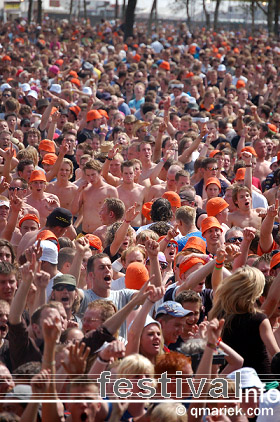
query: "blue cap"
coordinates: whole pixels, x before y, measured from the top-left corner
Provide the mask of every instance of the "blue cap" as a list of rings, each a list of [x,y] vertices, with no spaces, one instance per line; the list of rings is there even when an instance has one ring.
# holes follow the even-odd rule
[[[166,301],[157,309],[156,318],[160,315],[162,314],[169,315],[175,317],[184,317],[193,313],[192,311],[184,309],[182,305],[180,303],[173,301]]]

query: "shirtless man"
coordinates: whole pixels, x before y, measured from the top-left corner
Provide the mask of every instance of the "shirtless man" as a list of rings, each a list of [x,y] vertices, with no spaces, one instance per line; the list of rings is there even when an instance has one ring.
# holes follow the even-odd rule
[[[177,189],[176,180],[175,180],[177,172],[181,171],[182,170],[181,166],[174,164],[176,165],[171,165],[169,169],[168,170],[166,178],[166,182],[162,184],[158,184],[153,186],[149,189],[149,192],[147,198],[145,198],[145,202],[148,202],[155,198],[157,198],[161,197],[164,193],[168,191],[172,191],[176,192]]]
[[[64,158],[59,170],[57,177],[57,181],[50,183],[47,187],[46,192],[51,193],[57,195],[60,201],[61,206],[66,209],[70,210],[72,202],[78,188],[77,186],[69,181],[73,175],[73,164],[71,160]]]
[[[28,183],[23,179],[19,177],[17,177],[12,180],[8,189],[8,198],[11,199],[11,195],[15,192],[16,192],[17,197],[23,200],[21,210],[19,214],[19,219],[23,217],[24,215],[29,214],[35,214],[39,219],[39,214],[37,210],[32,206],[26,203],[25,199],[28,194],[29,194],[28,187]]]
[[[31,194],[26,197],[26,203],[30,205],[35,208],[39,212],[40,220],[40,225],[43,226],[45,225],[47,217],[51,213],[53,209],[60,206],[60,202],[57,196],[53,194],[47,193],[45,191],[47,182],[45,174],[42,170],[34,170],[31,174],[29,184],[30,182],[30,188]]]
[[[134,182],[134,163],[131,161],[127,161],[122,164],[121,168],[122,174],[122,181],[121,185],[117,188],[118,194],[120,199],[124,202],[126,210],[132,206],[137,203],[136,211],[139,210],[140,212],[135,218],[132,222],[130,222],[131,226],[139,228],[142,224],[141,212],[144,201],[144,194],[145,188],[142,186]]]
[[[245,186],[236,186],[233,190],[232,199],[235,204],[238,208],[237,210],[229,214],[228,219],[228,226],[230,227],[235,226],[243,228],[246,227],[253,227],[259,230],[261,226],[262,220],[259,216],[257,211],[254,209],[252,209],[252,197],[250,189]]]
[[[99,227],[102,223],[99,214],[100,210],[105,198],[118,198],[118,193],[117,189],[104,182],[101,176],[102,165],[96,160],[91,160],[86,163],[83,170],[86,177],[86,182],[81,185],[76,192],[71,208],[73,215],[76,215],[83,205],[83,209],[82,213],[83,217],[82,229],[84,233],[91,233]]]
[[[267,148],[266,143],[264,139],[260,139],[258,138],[253,142],[253,146],[257,154],[257,162],[256,167],[254,173],[255,178],[259,178],[261,183],[266,179],[267,175],[271,172],[270,165],[270,164],[265,158],[267,154]]]
[[[153,169],[156,165],[156,164],[152,162],[152,154],[153,156],[152,149],[152,145],[149,143],[145,142],[141,142],[139,148],[139,158],[142,164],[142,173],[139,179],[139,183],[142,183],[142,181],[149,178]]]
[[[93,233],[94,235],[98,236],[101,240],[104,247],[105,247],[105,239],[107,231],[108,226],[118,221],[122,220],[125,212],[125,207],[124,203],[120,199],[114,198],[106,198],[100,210],[99,215],[103,226],[98,227]]]

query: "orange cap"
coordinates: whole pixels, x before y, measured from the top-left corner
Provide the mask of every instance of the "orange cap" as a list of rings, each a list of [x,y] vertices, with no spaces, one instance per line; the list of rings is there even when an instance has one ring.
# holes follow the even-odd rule
[[[11,61],[11,57],[7,55],[5,55],[2,57],[2,61]]]
[[[189,48],[189,53],[191,54],[195,54],[196,50],[196,45],[191,45]]]
[[[159,66],[159,68],[169,71],[170,71],[170,66],[169,62],[165,61],[162,61]]]
[[[102,252],[103,248],[102,247],[102,243],[100,238],[99,237],[92,234],[86,234],[85,237],[86,238],[88,239],[90,247],[99,251],[100,252]]]
[[[107,119],[109,119],[108,113],[104,110],[102,109],[98,109],[98,111],[101,115],[102,116],[106,118]]]
[[[39,151],[43,150],[51,153],[55,153],[55,143],[53,141],[46,139],[45,139],[40,142],[38,147]]]
[[[222,232],[222,228],[219,222],[215,217],[211,216],[212,217],[208,217],[202,220],[201,227],[201,231],[203,236],[206,231],[212,228],[219,228]]]
[[[81,110],[79,106],[76,105],[74,106],[69,107],[69,111],[70,109],[75,115],[76,117],[76,119]]]
[[[205,190],[210,184],[215,184],[219,187],[220,193],[221,191],[221,184],[218,178],[214,177],[209,177],[211,178],[208,178],[205,186]]]
[[[172,207],[177,207],[177,208],[181,207],[181,199],[179,195],[176,192],[170,191],[163,193],[162,198],[163,198],[167,199],[170,203]]]
[[[87,119],[86,117],[87,122],[89,122],[93,120],[100,119],[102,118],[102,115],[97,111],[99,110],[90,110],[87,114]]]
[[[142,207],[142,214],[147,220],[151,220],[151,216],[150,215],[151,209],[153,202],[146,202],[148,203],[144,203]]]
[[[63,59],[59,59],[55,61],[55,64],[59,66],[62,66],[63,64]]]
[[[220,197],[215,197],[217,198],[212,198],[208,200],[206,207],[206,212],[207,210],[208,217],[214,217],[228,207],[229,207],[229,205],[224,199]]]
[[[81,87],[81,83],[79,79],[77,78],[73,78],[69,81],[74,84],[79,88]]]
[[[125,284],[126,288],[134,289],[138,290],[147,282],[149,278],[149,274],[147,269],[143,263],[137,262],[133,262],[128,265],[125,276]]]
[[[194,76],[194,73],[192,72],[188,72],[187,74],[186,72],[185,78],[189,78]]]
[[[274,255],[273,256],[270,262],[270,269],[272,269],[280,263],[280,252],[279,252]]]
[[[236,84],[236,88],[239,89],[245,87],[246,84],[244,83],[246,82],[241,79],[239,79]]]
[[[212,150],[209,155],[209,158],[213,158],[216,154],[223,152],[220,150]]]
[[[179,265],[180,275],[180,277],[186,272],[190,269],[195,265],[199,263],[205,264],[205,261],[202,259],[197,257],[193,257],[183,262]]]
[[[46,164],[51,165],[55,164],[55,163],[57,159],[57,155],[53,153],[47,153],[44,157],[42,161],[42,164]]]
[[[42,181],[47,182],[45,173],[43,172],[45,171],[39,170],[36,170],[32,171],[30,178],[29,183],[32,183],[34,181]]]
[[[236,181],[240,180],[244,180],[245,176],[245,173],[246,169],[244,168],[239,168],[236,172],[235,179]]]
[[[252,154],[253,156],[257,157],[256,151],[255,151],[254,147],[248,146],[243,148],[242,147],[241,152],[248,152]]]
[[[42,230],[42,231],[38,233],[36,239],[39,240],[54,240],[56,245],[59,251],[59,248],[60,250],[58,239],[52,231],[48,230]]]
[[[71,70],[69,73],[69,75],[73,76],[73,78],[78,78],[78,75],[76,71]]]
[[[187,241],[183,249],[181,250],[191,249],[189,248],[196,249],[201,252],[201,253],[206,254],[206,242],[201,238],[197,236],[191,236]]]
[[[40,222],[38,217],[34,214],[26,214],[25,216],[20,219],[19,224],[19,228],[20,228],[23,222],[28,220],[32,220],[38,223],[38,226],[40,226]]]
[[[140,62],[141,58],[142,57],[138,54],[135,54],[134,57],[133,57],[136,62]]]

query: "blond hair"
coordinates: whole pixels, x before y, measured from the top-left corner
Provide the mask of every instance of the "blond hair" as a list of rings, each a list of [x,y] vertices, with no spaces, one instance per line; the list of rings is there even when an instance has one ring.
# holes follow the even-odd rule
[[[187,422],[188,418],[187,413],[183,415],[179,415],[177,414],[178,406],[181,404],[178,402],[176,403],[161,403],[159,404],[152,410],[150,418],[150,422]]]

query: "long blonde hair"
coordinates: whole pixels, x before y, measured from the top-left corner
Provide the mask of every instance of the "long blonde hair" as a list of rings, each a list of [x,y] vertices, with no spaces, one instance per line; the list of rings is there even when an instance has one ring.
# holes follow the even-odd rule
[[[262,272],[256,268],[252,268],[248,266],[244,266],[239,268],[230,276],[223,280],[218,288],[214,298],[214,305],[209,315],[209,319],[224,317],[227,320],[237,314],[256,313],[257,309],[255,303],[256,301],[262,294],[265,282],[265,278]]]

